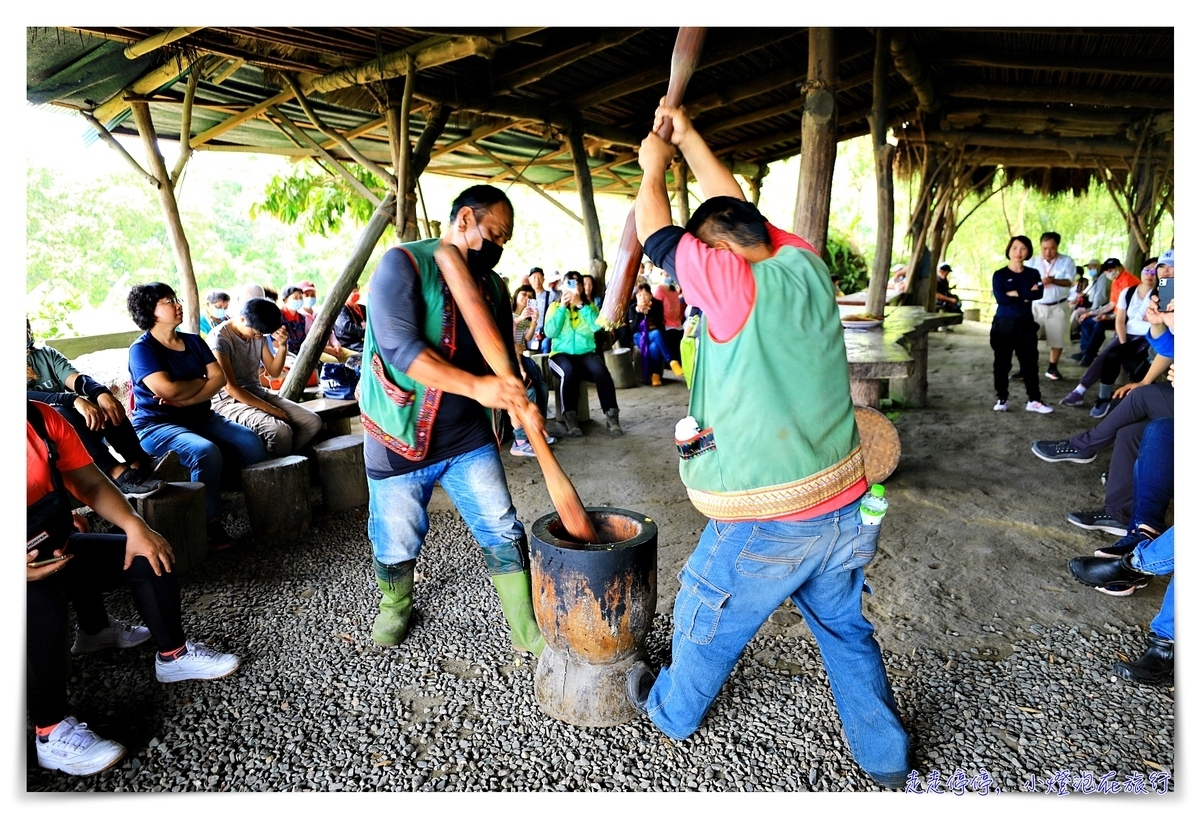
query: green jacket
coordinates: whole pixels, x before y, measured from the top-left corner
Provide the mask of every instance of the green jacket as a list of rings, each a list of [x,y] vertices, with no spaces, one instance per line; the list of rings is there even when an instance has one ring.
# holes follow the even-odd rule
[[[596,350],[594,333],[602,329],[597,322],[599,312],[594,305],[588,304],[576,309],[563,306],[561,302],[555,302],[549,306],[544,326],[545,335],[552,340],[551,356],[561,353],[577,355],[587,354]]]

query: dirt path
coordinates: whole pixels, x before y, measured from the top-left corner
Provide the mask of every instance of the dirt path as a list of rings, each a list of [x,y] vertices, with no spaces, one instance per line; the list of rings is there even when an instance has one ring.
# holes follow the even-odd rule
[[[1081,530],[1065,521],[1067,512],[1102,507],[1103,489],[1099,476],[1107,467],[1107,454],[1086,465],[1045,463],[1032,455],[1029,444],[1037,438],[1065,438],[1093,424],[1085,411],[1056,407],[1083,370],[1063,365],[1064,381],[1043,383],[1043,398],[1057,410],[1045,416],[1019,411],[994,414],[988,325],[968,322],[948,333],[935,333],[930,337],[929,406],[902,412],[895,422],[904,446],[899,468],[886,482],[890,504],[877,558],[866,571],[874,593],[865,602],[885,650],[904,651],[916,647],[972,652],[984,659],[1008,656],[1013,641],[1038,637],[1026,629],[1030,623],[1064,631],[1078,625],[1085,633],[1106,623],[1147,626],[1163,596],[1165,577],[1128,598],[1113,598],[1077,584],[1067,572],[1066,560],[1114,540],[1109,535]],[[678,476],[672,433],[675,422],[686,413],[687,393],[682,381],[668,378],[662,388],[639,387],[617,391],[625,437],[609,438],[602,423],[587,423],[584,438],[564,440],[554,449],[586,504],[622,507],[651,516],[659,524],[659,613],[669,613],[678,587],[677,575],[707,521],[690,505]],[[527,524],[553,510],[535,460],[503,456],[518,513]],[[763,628],[779,633],[799,624],[789,602]],[[1011,394],[1013,409],[1024,409],[1024,386],[1015,383]],[[431,509],[452,509],[440,489]],[[603,418],[593,388],[590,403],[592,418]]]

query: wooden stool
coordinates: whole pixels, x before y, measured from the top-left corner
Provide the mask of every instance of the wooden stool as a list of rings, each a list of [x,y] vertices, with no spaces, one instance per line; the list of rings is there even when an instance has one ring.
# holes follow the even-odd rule
[[[871,407],[855,406],[855,416],[865,463],[866,479],[868,484],[881,483],[891,475],[898,465],[901,451],[901,442],[897,431],[886,415]]]
[[[605,364],[613,380],[615,388],[622,389],[634,387],[636,383],[632,361],[632,351],[626,348],[619,350],[611,349],[604,353]]]
[[[297,454],[285,457],[270,459],[242,469],[242,488],[250,525],[256,534],[267,537],[304,534],[310,528],[311,512],[308,493],[309,483],[308,459]]]
[[[158,493],[137,501],[138,511],[149,527],[164,537],[171,546],[175,559],[174,570],[182,574],[203,563],[208,555],[206,527],[205,484],[198,482],[169,482]]]
[[[325,506],[328,511],[337,511],[366,505],[369,498],[364,459],[364,437],[355,435],[342,435],[314,444],[316,463]]]

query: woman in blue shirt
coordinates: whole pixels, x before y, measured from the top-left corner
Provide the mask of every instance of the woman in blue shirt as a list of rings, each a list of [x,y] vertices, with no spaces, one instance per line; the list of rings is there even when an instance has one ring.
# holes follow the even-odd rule
[[[1016,353],[1028,397],[1026,410],[1043,414],[1053,412],[1052,408],[1042,403],[1038,375],[1037,325],[1034,321],[1031,304],[1043,296],[1043,285],[1038,271],[1025,265],[1025,261],[1032,256],[1032,243],[1028,237],[1020,235],[1011,238],[1005,253],[1009,263],[994,273],[992,285],[997,307],[990,334],[990,343],[994,353],[994,382],[997,400],[993,410],[1002,412],[1008,410],[1008,385],[1013,353]]]
[[[230,541],[221,524],[219,491],[225,457],[231,457],[243,467],[268,459],[265,447],[256,433],[213,412],[209,401],[225,385],[225,377],[210,348],[199,335],[176,331],[183,319],[182,308],[172,288],[161,282],[132,287],[126,304],[136,326],[146,331],[130,347],[129,360],[133,399],[132,424],[146,450],[157,457],[176,450],[181,462],[190,469],[193,481],[205,483],[209,547],[227,547]]]

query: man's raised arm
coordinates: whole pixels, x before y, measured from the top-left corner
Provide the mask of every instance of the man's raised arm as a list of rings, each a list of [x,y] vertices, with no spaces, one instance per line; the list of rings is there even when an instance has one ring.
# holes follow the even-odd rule
[[[679,146],[687,165],[698,181],[705,199],[721,196],[727,196],[742,200],[746,199],[743,192],[730,170],[718,159],[692,124],[684,108],[671,108],[661,104],[656,113],[654,131],[658,129],[664,119],[670,118],[673,126],[672,143]]]

